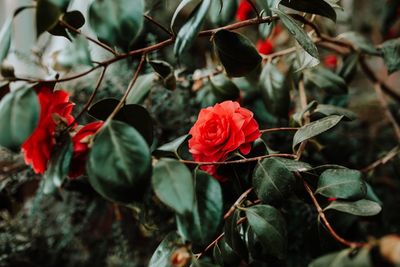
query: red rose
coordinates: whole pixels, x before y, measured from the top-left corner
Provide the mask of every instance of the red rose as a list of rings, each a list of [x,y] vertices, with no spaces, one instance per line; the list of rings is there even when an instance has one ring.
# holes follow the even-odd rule
[[[328,68],[329,69],[335,70],[337,67],[338,61],[336,55],[331,54],[326,56],[325,56],[324,60],[323,63],[324,61],[324,66]]]
[[[201,110],[196,123],[194,124],[189,133],[193,136],[189,141],[189,150],[192,154],[195,161],[219,162],[225,160],[230,153],[238,149],[241,153],[245,155],[249,153],[251,149],[251,144],[261,135],[258,124],[253,117],[253,113],[247,109],[240,107],[239,103],[231,101],[226,101],[211,107]],[[200,167],[215,177],[216,173],[216,165],[205,165]]]
[[[75,178],[83,174],[84,174],[87,157],[89,149],[88,144],[88,137],[96,133],[98,129],[102,127],[103,123],[102,121],[93,122],[88,124],[83,127],[72,137],[73,147],[73,154],[69,172],[68,176],[71,178]]]
[[[261,39],[257,41],[256,47],[259,53],[266,55],[271,54],[273,52],[274,48],[273,42],[269,39],[263,40]]]
[[[242,0],[239,5],[236,15],[236,19],[239,21],[243,21],[249,19],[253,11],[252,7],[247,0]]]
[[[40,108],[40,116],[38,124],[36,128],[29,138],[24,143],[22,146],[22,152],[23,152],[26,164],[30,164],[35,172],[36,173],[43,174],[47,168],[47,164],[50,158],[52,150],[56,142],[55,138],[55,134],[57,126],[57,122],[55,120],[55,115],[67,124],[73,123],[74,119],[71,113],[73,107],[73,103],[69,102],[69,94],[62,90],[53,91],[51,87],[43,86],[37,89]]]

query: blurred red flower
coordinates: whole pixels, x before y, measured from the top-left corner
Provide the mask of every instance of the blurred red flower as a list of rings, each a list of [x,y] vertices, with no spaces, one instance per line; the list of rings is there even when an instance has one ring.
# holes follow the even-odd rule
[[[241,21],[242,21],[246,20],[250,18],[253,11],[252,7],[249,3],[249,2],[245,0],[241,0],[239,4],[239,6],[236,13],[236,20]]]
[[[259,39],[257,42],[256,47],[259,53],[266,55],[271,54],[274,50],[274,46],[272,40],[268,39],[262,40],[263,39]]]
[[[200,111],[197,122],[194,124],[189,133],[193,136],[189,141],[189,150],[192,154],[195,161],[204,162],[220,162],[226,160],[230,153],[238,149],[241,153],[245,155],[249,153],[251,149],[251,143],[261,136],[258,124],[253,117],[253,113],[247,109],[240,107],[239,103],[231,101],[226,101]],[[203,165],[200,168],[218,179],[222,179],[217,174],[215,165]]]
[[[328,54],[330,55],[325,56],[323,62],[324,66],[328,68],[328,69],[335,70],[337,67],[338,62],[337,57],[337,56],[333,54]]]
[[[47,168],[47,165],[51,155],[52,150],[56,142],[55,135],[57,128],[57,126],[61,121],[67,125],[73,122],[74,118],[71,114],[74,103],[69,102],[69,95],[66,91],[58,90],[53,92],[52,88],[45,85],[41,86],[37,87],[38,96],[40,107],[40,115],[37,127],[27,140],[23,143],[22,148],[26,164],[32,165],[34,172],[39,174],[43,174]]]
[[[73,147],[73,154],[72,159],[69,170],[68,176],[71,178],[75,178],[79,176],[84,174],[86,162],[89,150],[88,138],[97,132],[102,126],[105,123],[101,121],[96,121],[98,122],[93,122],[88,124],[84,126],[72,137]]]

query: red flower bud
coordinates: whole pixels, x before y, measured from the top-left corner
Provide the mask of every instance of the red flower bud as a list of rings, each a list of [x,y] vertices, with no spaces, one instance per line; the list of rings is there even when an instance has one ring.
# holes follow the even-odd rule
[[[261,39],[257,41],[256,47],[259,53],[266,55],[271,54],[273,52],[274,48],[273,42],[269,39],[263,40]]]
[[[239,5],[236,15],[236,19],[239,21],[243,21],[249,19],[253,10],[252,11],[252,6],[246,0],[242,0]]]
[[[325,57],[323,63],[325,64],[323,65],[329,69],[335,70],[337,67],[338,61],[336,55],[331,54],[326,56]]]

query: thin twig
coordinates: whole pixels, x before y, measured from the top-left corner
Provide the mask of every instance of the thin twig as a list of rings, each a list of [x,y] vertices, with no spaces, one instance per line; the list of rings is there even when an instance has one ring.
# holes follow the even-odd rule
[[[62,26],[75,33],[83,36],[88,40],[94,43],[100,47],[106,50],[115,55],[119,55],[118,54],[117,52],[107,45],[103,43],[98,41],[91,37],[86,35],[82,31],[75,28],[66,22],[62,20],[59,20],[59,21],[61,25]]]
[[[273,128],[261,130],[260,131],[262,134],[267,133],[273,132],[286,131],[296,131],[300,128],[296,127],[280,127],[278,128]]]
[[[322,220],[327,229],[333,238],[342,244],[346,246],[354,248],[358,247],[362,247],[366,245],[367,243],[356,242],[352,242],[345,239],[338,235],[332,227],[326,217],[322,209],[314,195],[310,187],[307,182],[304,179],[303,182],[305,188],[318,212],[319,216]],[[302,178],[301,175],[300,178]]]
[[[170,36],[173,36],[173,33],[168,29],[164,26],[155,20],[151,17],[145,14],[144,17],[149,21],[155,25],[163,31]]]
[[[362,172],[366,173],[376,168],[389,162],[390,161],[399,154],[400,150],[399,146],[397,146],[392,149],[383,157],[377,160],[365,167],[360,170]]]
[[[307,98],[305,89],[304,80],[302,76],[299,82],[299,89],[300,101],[301,109],[304,110],[307,106]],[[296,153],[296,160],[300,160],[302,153],[303,153],[308,142],[308,140],[304,140],[300,145]],[[309,112],[305,112],[303,116],[303,117],[305,124],[306,124],[310,123]]]
[[[146,57],[146,54],[143,54],[136,70],[131,81],[128,86],[128,87],[125,93],[118,104],[114,109],[112,113],[108,117],[106,122],[108,122],[113,119],[113,118],[118,112],[124,104],[135,83],[138,78],[141,71],[144,65]]]
[[[206,165],[220,165],[237,164],[250,162],[254,161],[258,161],[265,158],[278,157],[294,158],[297,156],[293,154],[268,154],[270,155],[266,155],[255,157],[242,159],[236,160],[227,161],[219,162],[200,162],[188,160],[178,160],[182,163],[187,164],[192,164],[201,166]]]
[[[252,192],[253,188],[252,187],[248,189],[243,193],[240,196],[230,208],[225,214],[224,216],[224,220],[228,218],[228,217],[232,215],[238,205],[239,205],[246,199],[248,195]]]

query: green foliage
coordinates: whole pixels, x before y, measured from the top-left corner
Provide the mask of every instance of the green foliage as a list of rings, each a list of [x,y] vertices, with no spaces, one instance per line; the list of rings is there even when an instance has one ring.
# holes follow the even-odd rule
[[[10,48],[11,43],[12,25],[12,20],[13,22],[12,16],[9,16],[4,23],[1,28],[0,33],[0,65],[6,57]]]
[[[188,168],[178,161],[171,159],[161,159],[156,164],[153,171],[152,182],[153,189],[160,200],[179,214],[184,215],[192,213],[194,209],[195,198],[193,178]]]
[[[212,0],[211,5],[209,12],[209,16],[210,20],[213,24],[217,26],[221,26],[225,25],[230,22],[233,21],[238,5],[238,1],[213,1]]]
[[[329,70],[321,67],[322,68],[316,68],[309,70],[304,73],[306,83],[310,83],[313,84],[319,88],[325,90],[331,94],[346,94],[348,90],[345,80],[336,74]]]
[[[359,171],[347,169],[328,169],[321,174],[318,180],[318,186],[315,192],[324,196],[329,197],[343,199],[356,200],[364,198],[367,190],[366,185],[362,178],[362,175]]]
[[[98,193],[111,200],[128,204],[134,201],[140,201],[146,192],[146,185],[150,182],[151,164],[151,159],[149,149],[143,137],[132,127],[125,123],[117,121],[111,121],[104,125],[95,138],[87,162],[87,169],[89,181],[93,187]],[[109,168],[112,164],[113,168]]]
[[[248,74],[257,68],[258,68],[261,62],[261,58],[251,41],[241,34],[225,30],[220,30],[214,34],[213,39],[214,47],[220,61],[228,75],[232,77],[239,77],[244,76]]]
[[[283,0],[279,2],[280,4],[295,10],[308,13],[321,15],[322,16],[329,18],[335,22],[336,22],[336,13],[332,6],[325,1],[323,0],[311,0],[313,1],[305,0],[299,0],[293,1],[287,0]]]
[[[13,150],[18,150],[24,141],[29,137],[36,127],[39,120],[39,114],[40,110],[38,98],[34,90],[30,87],[26,87],[26,86],[15,90],[6,95],[0,102],[0,126],[2,130],[0,137],[0,145]]]
[[[375,202],[368,200],[364,199],[359,200],[354,202],[342,201],[338,200],[334,201],[327,206],[324,210],[334,209],[339,211],[349,213],[358,216],[373,216],[378,214],[381,210],[382,209],[380,205]]]
[[[143,0],[132,1],[128,0],[94,0],[89,9],[89,22],[92,28],[96,32],[98,39],[112,46],[117,46],[123,49],[128,49],[129,45],[136,39],[142,30],[144,18],[143,19],[144,7],[145,4]]]
[[[171,232],[162,241],[154,252],[152,256],[148,265],[150,267],[156,267],[163,266],[167,267],[170,266],[172,267],[171,258],[173,252],[181,246],[185,245],[184,244],[180,236],[175,232]]]
[[[388,69],[388,73],[390,74],[399,70],[400,68],[400,42],[399,38],[394,40],[389,40],[382,44],[382,52],[385,63]]]

